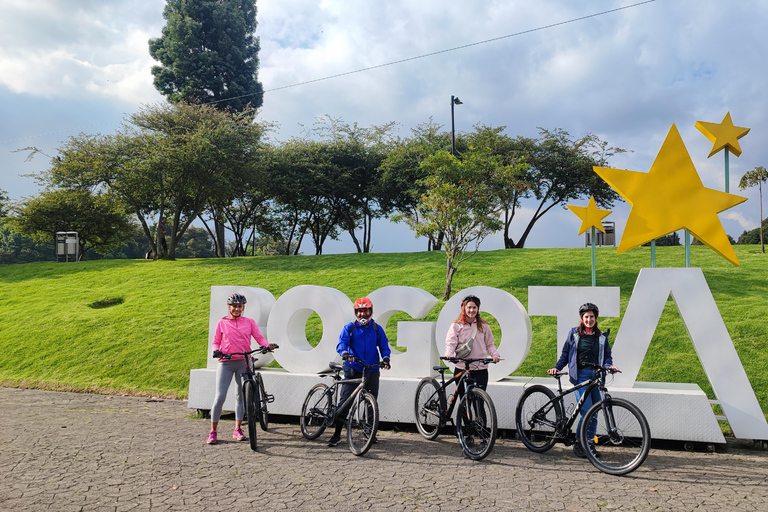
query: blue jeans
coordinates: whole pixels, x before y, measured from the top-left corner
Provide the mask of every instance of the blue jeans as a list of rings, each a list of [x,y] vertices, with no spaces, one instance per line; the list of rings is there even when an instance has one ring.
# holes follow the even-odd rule
[[[594,388],[586,399],[581,410],[581,416],[577,428],[577,436],[580,431],[584,416],[594,403],[600,401],[601,397],[598,388]],[[580,384],[594,377],[595,373],[594,369],[584,368],[578,370],[577,379]],[[592,439],[596,433],[597,425],[597,417],[594,417],[587,430],[587,438]],[[576,400],[579,401],[587,388],[586,387],[575,391]]]

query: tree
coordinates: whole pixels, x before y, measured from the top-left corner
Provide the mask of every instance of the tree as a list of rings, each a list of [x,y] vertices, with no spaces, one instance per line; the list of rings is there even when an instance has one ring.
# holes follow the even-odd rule
[[[371,249],[372,220],[383,216],[379,170],[394,142],[391,133],[395,123],[389,123],[380,126],[362,127],[356,124],[350,125],[338,119],[327,116],[316,122],[313,132],[319,136],[323,145],[328,148],[329,165],[345,176],[346,180],[337,191],[340,201],[338,202],[339,226],[348,232],[359,252],[369,253]],[[357,237],[357,230],[361,230],[362,242]]]
[[[498,191],[504,202],[503,237],[506,249],[515,246],[509,234],[511,224],[521,200],[530,196],[531,185],[528,180],[529,167],[525,160],[526,155],[519,151],[515,140],[502,133],[506,127],[493,127],[482,125],[477,125],[474,132],[468,135],[467,140],[473,147],[486,149],[492,155],[497,156],[502,164],[508,166],[514,166],[516,172],[512,181],[502,184],[503,188]]]
[[[4,218],[8,215],[10,202],[9,198],[6,191],[0,189],[0,219]]]
[[[420,166],[425,160],[439,151],[451,151],[451,134],[441,130],[442,126],[430,121],[420,124],[412,130],[412,137],[398,141],[390,151],[380,167],[378,188],[380,192],[382,210],[388,214],[395,213],[392,220],[408,219],[419,223],[418,199],[426,192],[423,182],[426,177],[426,170]],[[442,232],[433,233],[424,233],[427,238],[427,250],[442,250]],[[463,137],[459,135],[456,139],[456,146],[459,153],[466,149]]]
[[[262,126],[254,123],[247,114],[221,112],[211,106],[179,104],[146,107],[129,117],[130,124],[124,125],[123,130],[112,136],[98,136],[80,135],[72,138],[60,149],[61,157],[52,159],[52,167],[46,177],[55,187],[107,189],[129,206],[139,221],[155,257],[164,256],[160,242],[161,231],[151,232],[150,225],[154,217],[156,223],[167,217],[170,234],[167,257],[174,260],[177,244],[193,220],[198,217],[208,204],[230,203],[236,188],[248,172],[260,145]]]
[[[161,37],[149,40],[149,53],[162,64],[152,68],[155,87],[173,103],[209,104],[220,110],[235,112],[249,111],[252,117],[263,102],[263,86],[258,80],[258,63],[259,39],[254,36],[257,24],[255,0],[167,0],[163,15],[167,21]],[[206,210],[213,223],[215,249],[218,257],[225,257],[225,223],[227,215],[222,209],[227,205],[213,203],[206,205]]]
[[[739,183],[739,188],[742,190],[758,185],[759,190],[760,216],[761,222],[759,227],[760,241],[762,252],[765,253],[762,222],[763,217],[762,206],[762,183],[768,181],[768,172],[763,166],[759,166],[754,169],[745,173],[742,177]]]
[[[56,233],[62,231],[76,231],[78,235],[81,259],[90,248],[101,255],[122,246],[133,237],[134,229],[126,208],[123,203],[110,194],[95,195],[86,190],[54,190],[45,192],[37,197],[23,202],[16,209],[15,213],[10,219],[11,226],[20,233],[39,242],[53,241]]]
[[[183,102],[187,103],[214,104],[217,108],[237,112],[261,107],[263,100],[263,88],[257,77],[258,66],[259,38],[254,36],[257,24],[255,0],[167,0],[163,15],[166,21],[161,37],[149,39],[149,54],[162,64],[152,67],[155,88],[173,103]]]
[[[462,155],[461,161],[446,151],[439,151],[425,160],[422,166],[427,175],[421,183],[425,191],[418,199],[418,217],[406,217],[406,221],[418,236],[443,232],[443,244],[446,256],[446,282],[443,299],[450,298],[452,280],[459,264],[476,253],[480,244],[486,236],[500,229],[502,224],[498,216],[506,201],[505,189],[507,184],[515,179],[515,174],[520,170],[514,166],[504,166],[498,156],[490,154],[487,149],[477,150],[471,148]],[[467,255],[467,247],[474,242],[474,250]]]
[[[545,214],[558,204],[564,207],[566,201],[579,198],[594,196],[597,205],[604,208],[610,207],[620,196],[593,171],[593,166],[604,166],[611,155],[626,151],[620,148],[610,147],[596,136],[591,134],[578,139],[572,139],[568,132],[560,129],[548,130],[541,128],[539,139],[519,137],[515,140],[518,156],[530,165],[524,175],[514,178],[519,182],[524,183],[526,189],[540,202],[517,243],[510,239],[505,240],[505,248],[523,248],[527,238],[536,222]],[[510,216],[515,215],[514,204]]]

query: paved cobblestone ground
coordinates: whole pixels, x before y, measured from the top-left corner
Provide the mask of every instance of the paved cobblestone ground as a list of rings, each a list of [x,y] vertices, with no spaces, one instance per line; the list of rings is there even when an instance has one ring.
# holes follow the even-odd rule
[[[643,467],[626,477],[605,476],[583,460],[573,458],[569,449],[559,446],[545,454],[530,453],[518,440],[500,439],[489,458],[478,463],[464,458],[454,437],[446,435],[431,443],[416,433],[380,431],[380,442],[364,457],[354,457],[342,443],[337,448],[326,448],[327,433],[316,441],[304,440],[297,424],[276,424],[266,433],[259,431],[259,451],[253,453],[247,444],[231,441],[232,421],[225,418],[220,424],[221,442],[213,447],[205,444],[209,421],[193,418],[185,402],[176,401],[0,388],[0,511],[207,511],[248,509],[264,510],[411,511],[497,510],[595,511],[614,510],[768,510],[768,451],[749,449],[747,444],[729,443],[724,454],[653,449]]]

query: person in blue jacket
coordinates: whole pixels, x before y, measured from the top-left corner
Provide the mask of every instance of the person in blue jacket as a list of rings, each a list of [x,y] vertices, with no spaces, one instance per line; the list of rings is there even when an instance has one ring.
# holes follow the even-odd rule
[[[358,379],[362,377],[363,365],[355,359],[369,365],[380,362],[380,356],[386,370],[390,368],[390,350],[387,337],[383,328],[372,320],[373,312],[373,304],[368,298],[364,297],[356,300],[354,304],[355,320],[344,326],[340,335],[336,349],[345,362],[344,367],[345,379]],[[366,389],[376,398],[378,397],[380,372],[378,367],[370,369]],[[336,424],[335,431],[327,444],[332,447],[339,443],[343,424],[340,417]],[[348,398],[357,386],[353,384],[342,385],[339,401],[340,405]]]
[[[570,383],[575,385],[591,379],[596,371],[587,366],[591,364],[607,368],[613,371],[619,371],[613,364],[610,346],[608,342],[608,333],[601,332],[597,324],[599,309],[595,304],[585,303],[579,307],[579,313],[581,320],[579,326],[572,328],[563,347],[561,355],[554,368],[548,369],[548,374],[553,375],[568,365]],[[600,400],[599,390],[595,388],[586,399],[582,407],[577,432],[580,430],[584,416],[594,403]],[[586,456],[583,448],[577,439],[573,449],[575,455],[582,458]],[[595,419],[588,427],[587,438],[593,439],[597,427]],[[586,388],[575,391],[576,401],[580,400]]]

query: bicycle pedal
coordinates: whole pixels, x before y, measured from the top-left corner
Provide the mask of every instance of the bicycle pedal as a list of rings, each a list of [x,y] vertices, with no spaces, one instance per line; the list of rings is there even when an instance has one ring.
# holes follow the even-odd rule
[[[267,393],[266,398],[267,403],[273,403],[275,399],[273,394],[268,394]]]

